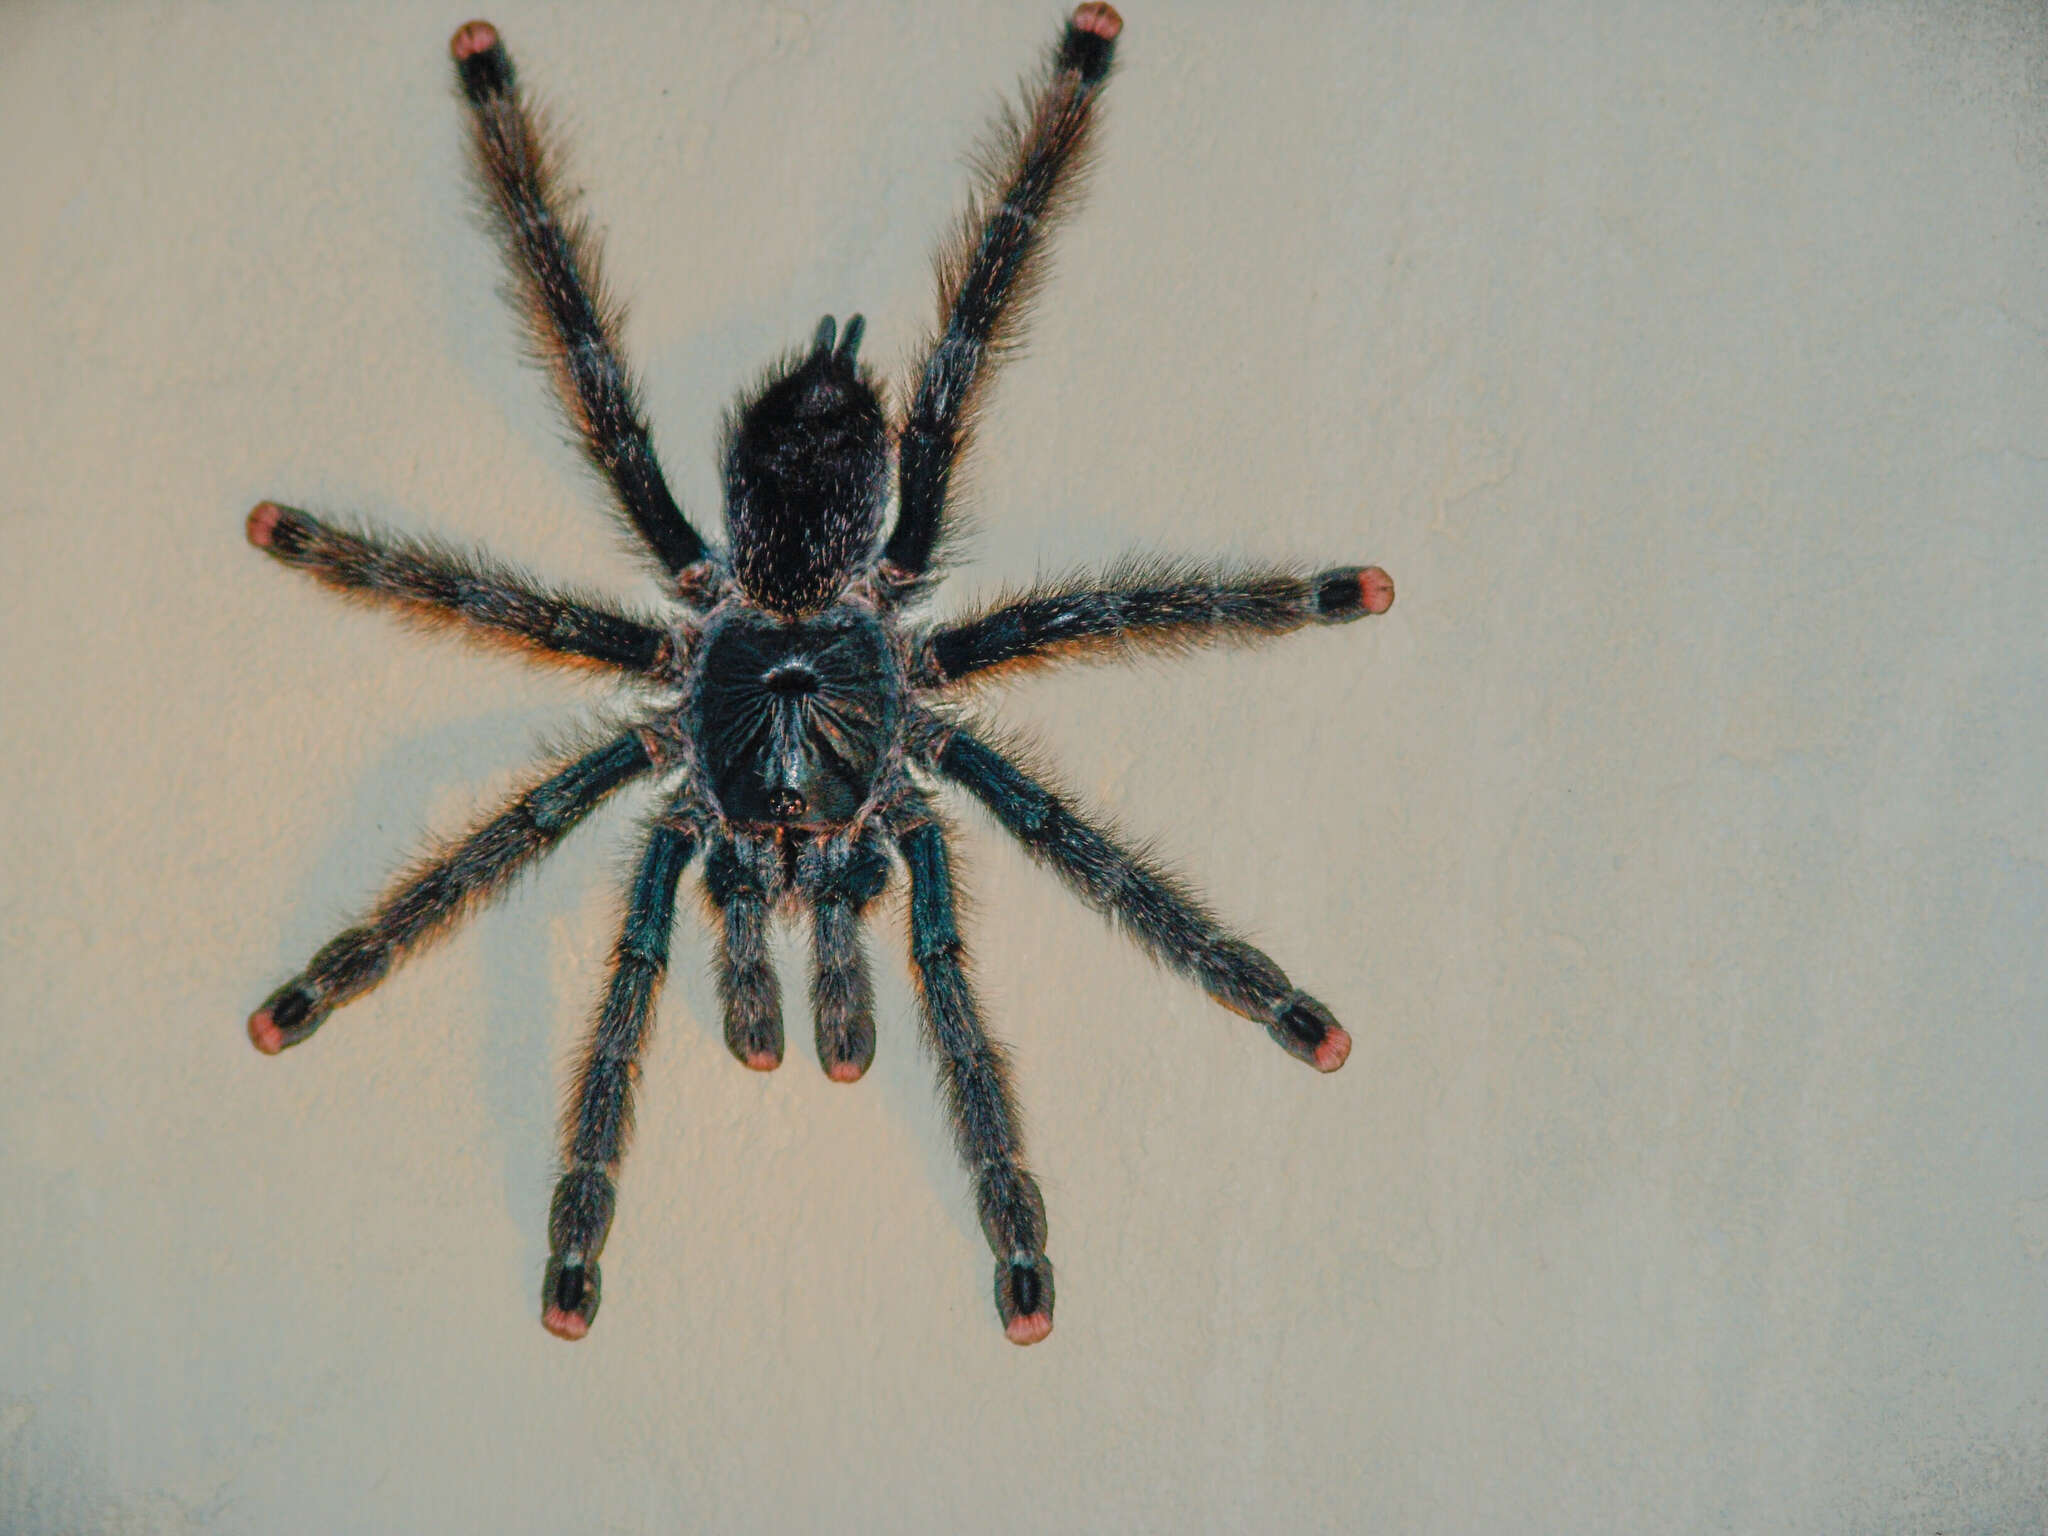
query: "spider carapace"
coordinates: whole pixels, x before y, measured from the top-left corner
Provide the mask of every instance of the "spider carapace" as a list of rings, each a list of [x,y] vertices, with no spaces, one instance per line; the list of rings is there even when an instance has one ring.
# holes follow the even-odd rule
[[[591,464],[664,585],[665,611],[649,616],[546,588],[482,555],[353,527],[266,500],[247,517],[251,543],[333,587],[552,661],[602,667],[637,688],[629,713],[460,836],[430,850],[248,1019],[251,1042],[270,1055],[305,1040],[338,1008],[539,860],[615,791],[636,780],[656,786],[610,972],[568,1101],[540,1306],[550,1332],[580,1339],[599,1309],[599,1269],[682,876],[700,860],[727,1045],[744,1065],[768,1071],[784,1059],[782,1000],[765,939],[777,914],[809,918],[816,1055],[833,1081],[857,1081],[874,1058],[875,1030],[862,918],[900,866],[908,881],[910,949],[925,1031],[995,1262],[995,1304],[1010,1340],[1030,1345],[1051,1331],[1054,1294],[1043,1201],[1025,1160],[1004,1053],[983,1028],[956,915],[947,832],[933,801],[944,787],[963,789],[1040,863],[1152,953],[1319,1071],[1342,1066],[1351,1040],[1327,1009],[1213,915],[1185,885],[1071,802],[963,706],[974,684],[1022,666],[1264,637],[1387,611],[1394,587],[1378,567],[1239,567],[1151,558],[1028,590],[949,621],[921,617],[952,521],[953,479],[992,366],[1016,337],[1050,228],[1073,201],[1122,20],[1108,4],[1085,3],[1072,13],[1020,115],[999,121],[973,204],[939,259],[940,318],[910,378],[900,418],[859,360],[862,318],[820,321],[810,344],[740,403],[724,443],[725,543],[704,539],[671,495],[617,340],[621,319],[602,289],[595,238],[560,190],[555,156],[494,26],[471,21],[451,41],[478,173],[529,327]]]

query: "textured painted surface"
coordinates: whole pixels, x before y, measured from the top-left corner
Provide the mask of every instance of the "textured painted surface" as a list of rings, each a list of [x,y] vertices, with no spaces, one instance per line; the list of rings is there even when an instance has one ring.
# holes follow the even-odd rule
[[[265,494],[490,546],[549,574],[644,598],[496,298],[496,259],[467,213],[443,15],[413,7],[12,7],[1,21],[0,440],[0,998],[0,1527],[10,1532],[886,1530],[2021,1530],[2048,1504],[2048,219],[2048,21],[2024,5],[1143,6],[1133,2],[1094,201],[1063,243],[1030,358],[1000,382],[978,460],[981,535],[958,599],[1130,546],[1384,562],[1402,594],[1387,618],[1239,654],[1020,682],[1002,707],[1039,728],[1081,789],[1160,841],[1354,1030],[1351,1065],[1323,1080],[1134,955],[965,806],[975,945],[990,1012],[1016,1049],[1060,1274],[1059,1331],[1030,1352],[1006,1345],[989,1312],[986,1256],[914,1038],[899,916],[876,932],[881,1053],[859,1088],[830,1085],[801,1054],[765,1078],[726,1056],[694,912],[680,926],[596,1330],[568,1348],[535,1321],[558,1080],[600,981],[623,884],[625,810],[604,814],[515,896],[278,1061],[249,1050],[242,1016],[360,905],[409,846],[511,781],[536,738],[600,695],[350,608],[245,548],[241,518]],[[898,5],[495,10],[528,75],[569,121],[672,479],[708,512],[716,413],[758,366],[828,312],[866,309],[873,357],[905,356],[929,305],[925,264],[985,110],[1053,34],[1055,7]]]

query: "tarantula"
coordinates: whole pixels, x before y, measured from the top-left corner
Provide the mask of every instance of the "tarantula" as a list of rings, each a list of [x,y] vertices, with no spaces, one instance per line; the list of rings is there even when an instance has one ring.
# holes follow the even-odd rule
[[[856,360],[864,321],[821,319],[808,352],[786,359],[728,420],[723,452],[727,544],[708,544],[671,496],[616,340],[621,318],[601,285],[596,240],[560,190],[555,156],[493,25],[468,22],[450,42],[459,86],[472,112],[474,163],[532,333],[590,462],[656,563],[674,607],[657,620],[542,588],[485,557],[341,525],[265,500],[246,519],[251,544],[333,586],[553,661],[607,667],[653,693],[640,718],[559,765],[470,831],[432,851],[248,1018],[250,1041],[268,1055],[298,1044],[418,947],[506,887],[623,785],[643,776],[662,782],[602,998],[563,1123],[563,1170],[552,1200],[541,1318],[557,1337],[582,1338],[599,1309],[600,1267],[681,876],[701,852],[727,1046],[749,1069],[773,1070],[785,1053],[779,986],[765,946],[770,913],[809,911],[816,1052],[829,1079],[852,1083],[871,1065],[876,1038],[861,921],[900,861],[908,873],[911,949],[924,1023],[995,1265],[995,1300],[1009,1340],[1031,1345],[1051,1331],[1055,1287],[1040,1189],[1025,1164],[1003,1050],[984,1030],[967,970],[936,784],[956,783],[1078,894],[1224,1005],[1260,1023],[1285,1051],[1327,1073],[1346,1061],[1350,1036],[1263,953],[1229,932],[1180,881],[1090,819],[953,706],[961,688],[1007,670],[1140,645],[1175,650],[1215,640],[1248,640],[1387,611],[1393,583],[1375,566],[1302,571],[1137,562],[1090,580],[1043,586],[950,623],[915,622],[909,611],[933,583],[949,523],[949,493],[991,366],[1014,340],[1049,227],[1074,196],[1122,19],[1108,3],[1074,9],[1020,117],[1002,120],[961,233],[938,258],[940,313],[900,421],[891,421],[879,381]]]

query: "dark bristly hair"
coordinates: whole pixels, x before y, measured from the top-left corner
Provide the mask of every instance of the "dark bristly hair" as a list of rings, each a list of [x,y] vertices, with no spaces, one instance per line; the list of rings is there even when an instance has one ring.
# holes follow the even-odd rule
[[[725,455],[726,515],[733,578],[754,603],[789,618],[808,616],[828,607],[868,562],[886,507],[889,465],[886,421],[877,389],[856,363],[864,319],[855,314],[835,346],[835,319],[821,319],[810,354],[774,375],[740,411],[729,428]]]
[[[970,727],[961,703],[980,682],[1068,660],[1250,641],[1387,611],[1393,583],[1378,567],[1305,568],[1142,558],[1003,597],[947,624],[917,618],[914,605],[936,580],[975,414],[994,366],[1013,350],[1053,226],[1073,205],[1122,20],[1103,0],[1074,9],[1020,115],[1006,116],[984,151],[970,209],[938,260],[940,312],[897,422],[858,359],[862,317],[819,322],[809,352],[788,359],[738,404],[724,437],[725,546],[700,536],[669,489],[619,343],[621,313],[600,287],[596,236],[565,195],[556,156],[493,25],[471,21],[450,42],[471,113],[473,162],[530,333],[589,461],[664,580],[665,612],[646,618],[577,594],[545,591],[513,568],[427,540],[377,533],[264,501],[247,516],[249,542],[335,589],[550,661],[605,668],[637,684],[635,716],[594,736],[494,812],[409,867],[365,918],[321,949],[247,1020],[251,1042],[270,1055],[307,1040],[330,1015],[536,864],[608,798],[639,780],[657,785],[610,967],[562,1118],[562,1171],[550,1209],[541,1319],[560,1338],[582,1338],[599,1311],[601,1267],[683,875],[698,863],[728,1050],[750,1069],[773,1070],[785,1055],[781,989],[767,940],[777,913],[811,913],[815,1055],[832,1081],[859,1080],[877,1047],[863,920],[899,866],[908,884],[910,957],[926,1039],[994,1262],[994,1305],[1010,1341],[1033,1345],[1051,1332],[1055,1293],[1044,1200],[1028,1165],[1004,1048],[985,1028],[973,984],[939,786],[965,791],[1038,862],[1147,951],[1322,1073],[1343,1066],[1351,1039],[1334,1017],[1156,858],[1075,803],[998,733]],[[898,514],[883,543],[893,470]]]

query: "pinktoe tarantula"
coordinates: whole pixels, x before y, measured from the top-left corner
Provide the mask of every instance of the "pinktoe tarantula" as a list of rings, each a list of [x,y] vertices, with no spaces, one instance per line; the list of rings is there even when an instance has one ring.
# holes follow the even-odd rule
[[[984,1030],[968,976],[936,786],[958,784],[1044,864],[1153,953],[1321,1072],[1342,1066],[1351,1041],[1326,1008],[1212,916],[1183,885],[1086,816],[952,707],[962,688],[1009,668],[1138,644],[1174,649],[1216,640],[1248,640],[1387,611],[1394,591],[1377,567],[1294,571],[1145,563],[1031,592],[951,623],[913,621],[948,530],[949,487],[991,365],[1013,337],[1049,227],[1073,197],[1122,20],[1107,3],[1075,8],[1021,119],[1005,121],[963,234],[939,259],[941,316],[899,423],[886,414],[879,382],[856,361],[864,322],[821,320],[809,347],[741,403],[724,441],[726,547],[707,544],[672,498],[616,341],[619,320],[600,283],[595,239],[558,188],[553,155],[491,24],[463,25],[450,47],[472,113],[474,160],[532,330],[592,465],[657,563],[675,607],[657,622],[543,590],[484,558],[348,528],[266,501],[247,517],[250,543],[332,585],[561,660],[606,666],[655,694],[639,720],[550,771],[467,834],[432,852],[248,1019],[250,1040],[266,1054],[297,1044],[462,914],[502,891],[623,785],[643,775],[661,784],[611,968],[566,1114],[541,1305],[546,1328],[580,1339],[599,1309],[599,1268],[682,873],[701,852],[728,1048],[750,1069],[773,1070],[785,1053],[780,991],[765,942],[771,912],[809,912],[813,937],[812,1007],[819,1061],[834,1082],[861,1078],[876,1046],[861,920],[900,860],[908,875],[912,957],[927,1031],[995,1263],[995,1303],[1011,1341],[1032,1344],[1050,1332],[1055,1291],[1042,1198],[1024,1160],[1003,1053]]]

